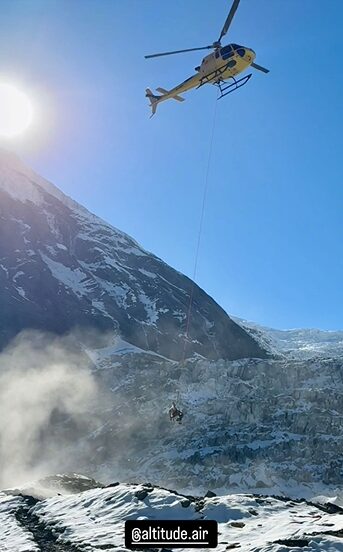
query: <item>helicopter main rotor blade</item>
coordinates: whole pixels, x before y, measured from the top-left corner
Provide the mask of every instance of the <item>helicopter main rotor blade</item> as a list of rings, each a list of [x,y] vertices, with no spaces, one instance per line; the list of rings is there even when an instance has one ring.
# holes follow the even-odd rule
[[[197,48],[193,48],[175,51],[173,51],[144,56],[146,59],[151,58],[157,57],[170,55],[182,53],[187,52],[202,50],[207,49],[211,49],[213,48],[213,44],[209,46],[201,47]]]
[[[239,4],[240,0],[234,0],[228,16],[225,22],[218,40],[218,43],[220,43],[223,37],[227,32],[230,26],[237,9]]]
[[[255,68],[256,69],[265,73],[269,73],[269,69],[267,69],[260,65],[253,62],[252,64],[251,62],[251,67]]]

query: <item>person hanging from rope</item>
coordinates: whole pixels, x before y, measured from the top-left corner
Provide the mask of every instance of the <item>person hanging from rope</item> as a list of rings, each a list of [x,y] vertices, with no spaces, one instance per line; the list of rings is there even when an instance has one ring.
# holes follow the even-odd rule
[[[173,400],[171,408],[169,410],[169,415],[170,421],[176,421],[180,423],[181,423],[183,416],[183,412],[177,408],[175,403]]]
[[[174,401],[173,400],[171,408],[169,410],[169,417],[171,421],[175,419],[177,417],[178,411],[178,410]]]

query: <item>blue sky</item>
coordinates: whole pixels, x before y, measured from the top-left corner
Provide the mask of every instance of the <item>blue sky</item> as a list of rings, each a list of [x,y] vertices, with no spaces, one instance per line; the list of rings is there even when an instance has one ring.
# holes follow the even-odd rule
[[[213,85],[187,93],[183,104],[171,101],[159,106],[157,115],[151,120],[144,88],[170,88],[192,74],[201,60],[202,52],[145,60],[148,53],[206,45],[217,39],[232,2],[225,0],[174,0],[170,3],[147,0],[2,0],[0,7],[0,80],[16,83],[36,101],[37,125],[23,137],[4,146],[16,151],[31,166],[93,212],[134,237],[141,244],[187,275],[192,275],[216,93]],[[342,183],[342,161],[343,84],[341,53],[343,49],[343,2],[339,0],[242,0],[225,43],[234,42],[254,48],[257,62],[271,69],[268,75],[255,72],[247,86],[218,103],[204,223],[196,282],[230,313],[276,328],[304,327],[343,328]]]

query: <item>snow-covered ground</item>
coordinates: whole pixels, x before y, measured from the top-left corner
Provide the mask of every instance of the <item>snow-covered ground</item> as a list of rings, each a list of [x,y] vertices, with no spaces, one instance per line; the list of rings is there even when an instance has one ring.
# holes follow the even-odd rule
[[[70,490],[38,502],[32,506],[27,505],[22,512],[17,514],[29,497],[20,497],[1,495],[0,504],[1,525],[0,530],[0,550],[10,552],[34,552],[44,549],[44,540],[57,546],[54,550],[100,551],[116,549],[124,552],[124,524],[126,520],[144,519],[159,520],[216,520],[218,524],[218,552],[236,548],[246,552],[282,552],[293,550],[343,552],[343,541],[340,536],[343,531],[343,509],[316,505],[312,503],[252,495],[235,495],[204,497],[186,497],[175,492],[145,484],[141,485],[115,484],[107,488],[95,488],[70,494]]]
[[[144,350],[124,340],[119,336],[114,336],[112,339],[112,344],[107,346],[103,348],[95,349],[86,349],[85,352],[99,369],[104,363],[105,365],[107,360],[111,361],[111,358],[115,356],[124,357],[127,355],[143,355],[154,356],[160,359],[165,360],[169,362],[174,362],[169,359],[152,351],[148,350]],[[112,361],[111,366],[113,367],[114,365]]]
[[[33,535],[17,521],[15,514],[18,509],[24,504],[24,499],[17,496],[9,496],[1,492],[0,493],[0,548],[1,552],[39,552],[39,548],[34,542]]]

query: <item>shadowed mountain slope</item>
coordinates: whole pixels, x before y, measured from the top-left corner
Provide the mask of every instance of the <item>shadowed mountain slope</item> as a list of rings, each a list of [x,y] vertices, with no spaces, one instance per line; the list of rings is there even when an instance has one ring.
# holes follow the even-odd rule
[[[150,350],[172,359],[180,359],[182,355],[192,281],[143,248],[129,236],[106,223],[66,196],[61,191],[28,168],[12,154],[0,151],[0,346],[4,346],[17,333],[26,328],[42,329],[61,334],[79,328],[119,334],[127,341],[145,350]],[[248,333],[231,319],[220,306],[199,287],[194,285],[193,305],[186,356],[198,354],[209,359],[236,359],[246,357],[266,357],[267,353]]]

